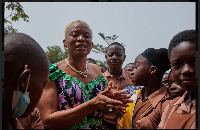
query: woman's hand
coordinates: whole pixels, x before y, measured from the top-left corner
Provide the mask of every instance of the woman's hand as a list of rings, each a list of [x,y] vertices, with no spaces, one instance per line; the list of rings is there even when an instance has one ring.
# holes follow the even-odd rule
[[[101,110],[106,111],[104,112],[108,112],[109,109],[112,108],[112,110],[118,114],[122,114],[125,113],[126,109],[127,106],[128,108],[128,102],[132,102],[132,100],[128,99],[132,96],[128,94],[124,94],[125,92],[124,90],[116,91],[112,90],[112,83],[113,83],[111,80],[105,90],[101,92],[93,99],[94,105],[95,108]]]
[[[121,101],[125,107],[128,107],[127,103],[130,103],[134,101],[132,99],[128,99],[132,96],[129,94],[125,94],[125,90],[120,90],[116,91],[118,90],[113,90],[112,87],[113,82],[111,81],[110,81],[107,88],[109,89],[109,90],[106,95],[107,96],[110,98]]]

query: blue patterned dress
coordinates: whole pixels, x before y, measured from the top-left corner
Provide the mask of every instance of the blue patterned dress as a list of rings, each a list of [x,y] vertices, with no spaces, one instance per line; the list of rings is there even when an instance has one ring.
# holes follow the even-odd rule
[[[51,64],[49,65],[50,69],[50,73],[49,78],[56,84],[58,92],[58,105],[57,109],[58,111],[73,108],[83,103],[88,101],[93,98],[107,86],[107,82],[103,76],[101,78],[100,76],[94,79],[89,83],[86,85],[82,82],[81,82],[76,78],[69,75],[68,75],[60,69],[59,69],[57,65]],[[96,110],[91,113],[82,119],[82,120],[75,124],[66,128],[75,129],[101,129],[102,127],[102,111],[98,110]]]

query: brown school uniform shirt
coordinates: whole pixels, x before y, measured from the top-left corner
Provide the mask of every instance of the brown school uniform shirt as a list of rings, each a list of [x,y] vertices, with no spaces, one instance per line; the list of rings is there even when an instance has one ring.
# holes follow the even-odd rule
[[[103,75],[108,82],[111,81],[115,82],[114,83],[112,89],[117,90],[122,90],[126,87],[132,85],[133,85],[133,84],[130,73],[129,73],[126,71],[122,69],[122,73],[120,77],[117,79],[107,71],[103,73]],[[117,124],[117,115],[115,113],[111,114],[113,113],[108,113],[110,114],[104,115],[104,120],[108,122],[113,124]]]
[[[132,128],[135,129],[155,129],[157,128],[159,123],[161,119],[161,116],[164,110],[164,109],[167,105],[171,99],[171,98],[167,92],[167,90],[165,86],[162,87],[153,93],[147,98],[146,99],[142,99],[142,96],[144,92],[144,88],[142,88],[137,100],[136,103],[133,113],[132,122]]]
[[[18,118],[18,120],[21,125],[24,129],[44,129],[40,114],[39,110],[36,108],[32,111],[34,112],[32,112],[26,117],[22,118]]]
[[[186,91],[181,98],[179,97],[178,99],[178,97],[174,99],[168,104],[164,111],[162,115],[161,121],[159,125],[159,128],[166,129],[196,129],[196,103],[195,98],[187,107],[185,104],[185,99],[188,95]]]
[[[40,115],[39,111],[36,107],[29,115],[23,118],[16,118],[12,119],[9,125],[8,129],[44,129],[42,121]]]

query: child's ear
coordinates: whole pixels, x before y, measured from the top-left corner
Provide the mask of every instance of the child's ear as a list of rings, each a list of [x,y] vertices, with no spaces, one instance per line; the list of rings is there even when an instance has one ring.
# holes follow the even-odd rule
[[[150,71],[151,74],[154,74],[156,72],[157,68],[156,66],[151,66]]]
[[[27,87],[29,87],[27,85],[29,81],[28,81],[30,77],[31,71],[30,69],[25,69],[21,74],[19,77],[19,82],[18,80],[19,84],[19,92],[20,90],[23,94],[25,92],[26,88]]]
[[[126,57],[126,55],[124,55],[124,57],[123,61],[125,61]]]

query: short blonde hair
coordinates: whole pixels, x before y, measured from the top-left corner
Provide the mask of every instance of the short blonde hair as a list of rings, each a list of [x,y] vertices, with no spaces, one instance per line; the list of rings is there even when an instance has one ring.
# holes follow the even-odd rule
[[[90,27],[85,21],[77,19],[78,20],[75,20],[69,23],[65,28],[65,37],[67,32],[67,31],[69,27],[73,24],[77,22],[81,22],[86,24],[89,28],[91,31],[92,33],[92,29]]]

